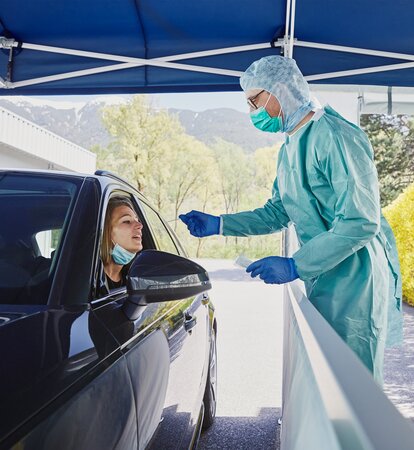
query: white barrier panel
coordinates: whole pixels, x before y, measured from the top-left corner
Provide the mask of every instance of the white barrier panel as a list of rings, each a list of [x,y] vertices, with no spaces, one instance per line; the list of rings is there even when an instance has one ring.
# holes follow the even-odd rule
[[[301,280],[285,285],[284,306],[284,352],[281,445],[281,450],[388,450],[392,449],[409,450],[414,449],[414,427],[397,410],[374,381],[370,373],[351,350],[323,318],[307,298]],[[292,244],[285,233],[284,240],[284,254],[289,256]]]

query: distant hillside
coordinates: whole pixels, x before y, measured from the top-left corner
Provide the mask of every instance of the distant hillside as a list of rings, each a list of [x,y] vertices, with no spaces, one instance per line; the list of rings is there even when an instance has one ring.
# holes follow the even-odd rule
[[[0,106],[5,108],[42,127],[43,127],[56,134],[87,149],[96,144],[105,146],[109,143],[111,139],[106,130],[103,126],[100,119],[100,110],[106,104],[102,103],[89,102],[80,108],[68,108],[60,109],[47,105],[43,105],[33,104],[28,101],[11,102],[0,98]]]
[[[229,108],[220,108],[200,112],[196,112],[188,110],[182,110],[170,109],[169,112],[177,115],[186,132],[207,144],[211,144],[218,137],[238,145],[249,152],[261,147],[274,145],[278,140],[274,134],[268,133],[264,133],[254,128],[247,113],[243,113]]]
[[[96,144],[105,146],[110,142],[111,138],[102,124],[100,118],[100,111],[107,103],[99,101],[92,101],[76,107],[57,108],[48,104],[40,104],[38,99],[35,104],[29,100],[10,101],[0,98],[0,106],[5,108],[87,149]],[[260,132],[252,126],[248,114],[227,108],[220,108],[199,112],[187,110],[170,109],[169,113],[176,114],[188,134],[207,144],[213,143],[215,139],[220,138],[238,145],[249,152],[261,147],[274,145],[277,141],[277,137],[273,134]]]

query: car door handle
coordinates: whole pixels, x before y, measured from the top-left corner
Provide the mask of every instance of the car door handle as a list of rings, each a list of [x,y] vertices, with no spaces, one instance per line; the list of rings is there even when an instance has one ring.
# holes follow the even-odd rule
[[[192,328],[196,325],[197,319],[197,318],[188,313],[185,313],[185,316],[184,327],[186,331],[191,333]]]

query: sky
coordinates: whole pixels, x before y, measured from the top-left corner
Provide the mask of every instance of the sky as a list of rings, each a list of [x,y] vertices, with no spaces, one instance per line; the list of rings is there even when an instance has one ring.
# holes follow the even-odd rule
[[[160,94],[151,94],[153,101],[153,105],[167,109],[191,110],[197,112],[201,112],[209,109],[224,108],[230,108],[247,114],[250,111],[246,103],[244,92],[238,92],[184,93]],[[34,96],[2,97],[13,102],[29,102],[38,106],[45,105],[51,106],[60,109],[70,109],[74,108],[79,110],[87,103],[93,101],[101,102],[104,101],[108,104],[120,104],[125,103],[133,96],[125,94],[114,94],[112,95],[94,95],[89,96],[85,95],[71,96]],[[343,94],[328,92],[317,96],[322,105],[328,103],[336,109],[348,119],[356,123],[357,119],[356,106],[357,108],[357,92],[352,94],[348,93]]]
[[[186,109],[198,112],[219,108],[231,108],[248,114],[248,109],[245,99],[244,92],[239,92],[184,93],[160,94],[152,94],[154,104],[162,108]],[[337,92],[334,87],[321,89],[313,87],[312,92],[322,105],[329,104],[347,119],[357,123],[358,96],[361,89],[354,87],[338,88]],[[103,100],[110,104],[125,103],[132,95],[113,94],[115,95],[83,96],[73,96],[1,97],[13,101],[29,101],[38,105],[47,104],[60,109],[67,108],[82,108],[86,102]],[[371,113],[386,113],[388,108],[387,101],[387,88],[371,87],[364,87],[364,108]],[[414,90],[393,88],[393,113],[414,114]]]
[[[181,109],[187,109],[198,112],[218,108],[231,108],[243,112],[248,112],[248,108],[246,103],[244,94],[241,92],[220,92],[206,93],[154,94],[152,96],[156,105],[162,108],[168,109],[172,108]],[[14,102],[19,101],[28,101],[37,105],[46,104],[60,108],[65,108],[82,107],[86,102],[104,100],[109,103],[122,103],[127,101],[132,95],[126,95],[114,94],[116,95],[82,96],[40,96],[2,97]]]
[[[250,111],[246,103],[244,92],[238,92],[184,93],[158,94],[150,94],[153,99],[153,104],[161,108],[170,109],[191,110],[197,112],[201,112],[209,109],[224,108],[230,108],[247,114]],[[81,109],[87,103],[93,101],[101,102],[104,101],[108,104],[118,104],[125,103],[133,96],[125,94],[112,94],[114,95],[50,96],[34,96],[2,97],[13,102],[29,102],[38,106],[45,105],[53,106],[58,109]],[[343,94],[328,92],[317,96],[322,105],[328,103],[335,108],[348,119],[354,121],[356,120],[357,93],[352,94],[348,93]]]

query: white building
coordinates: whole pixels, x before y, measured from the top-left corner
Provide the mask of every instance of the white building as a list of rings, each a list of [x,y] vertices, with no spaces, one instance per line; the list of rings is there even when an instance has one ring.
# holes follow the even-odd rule
[[[93,153],[25,119],[5,109],[0,107],[0,168],[18,168],[62,170],[86,173],[94,173],[96,166],[96,155]]]
[[[311,91],[322,105],[329,104],[347,119],[354,123],[359,124],[359,119],[361,114],[392,114],[397,115],[401,114],[414,115],[414,89],[410,88],[375,86],[362,86],[358,87],[353,85],[311,85]]]

